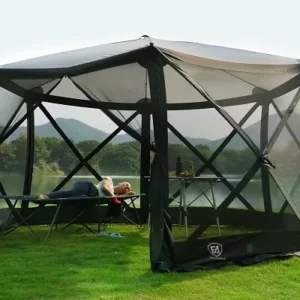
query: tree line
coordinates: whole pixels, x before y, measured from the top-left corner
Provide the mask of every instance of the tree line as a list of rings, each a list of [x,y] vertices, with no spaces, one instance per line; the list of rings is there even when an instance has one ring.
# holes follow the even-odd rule
[[[128,142],[117,144],[108,144],[89,161],[93,168],[101,174],[124,175],[139,175],[140,169],[140,146],[139,142]],[[61,139],[50,137],[35,137],[34,165],[34,172],[52,175],[55,174],[67,174],[78,165],[79,160],[66,143]],[[27,140],[26,136],[21,136],[10,142],[4,142],[0,147],[0,172],[9,172],[24,173],[26,161]],[[241,174],[247,172],[256,159],[250,149],[240,151],[229,149],[224,149],[211,164],[223,174]],[[203,162],[190,150],[185,146],[181,144],[169,144],[169,172],[175,172],[177,155],[180,153],[183,161],[183,170],[188,169],[189,162],[193,161],[196,170],[203,166]],[[84,140],[76,143],[72,141],[82,156],[85,157],[99,145],[99,142],[92,140]],[[211,149],[204,145],[197,145],[196,148],[205,159],[209,159],[213,153]],[[77,174],[89,174],[89,172],[84,166]],[[209,169],[205,169],[204,173],[210,173]],[[153,159],[154,154],[150,153]]]

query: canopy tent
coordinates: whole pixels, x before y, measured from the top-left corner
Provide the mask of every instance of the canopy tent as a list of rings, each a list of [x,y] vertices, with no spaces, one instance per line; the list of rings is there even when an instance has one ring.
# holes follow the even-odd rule
[[[271,55],[194,43],[159,40],[144,36],[139,39],[81,49],[45,56],[11,64],[0,67],[0,143],[4,142],[27,118],[27,151],[23,193],[27,195],[31,192],[34,155],[34,111],[39,107],[59,131],[57,125],[42,103],[47,103],[100,109],[121,129],[141,143],[141,191],[149,195],[141,203],[140,213],[145,221],[150,210],[151,222],[150,245],[151,267],[155,271],[189,270],[212,267],[232,262],[248,264],[271,257],[293,254],[300,250],[300,208],[297,191],[300,178],[296,163],[299,159],[300,138],[297,126],[299,119],[297,112],[299,108],[300,60]],[[218,201],[216,208],[209,207],[201,202],[189,208],[189,224],[194,226],[187,240],[183,240],[174,233],[174,224],[178,222],[177,209],[173,206],[180,193],[178,186],[171,192],[169,175],[171,171],[170,152],[170,133],[186,148],[190,150],[194,160],[198,160],[196,175],[210,174],[216,176],[227,191],[226,196]],[[239,139],[240,155],[247,155],[246,163],[240,163],[239,177],[233,182],[229,180],[220,157],[224,154],[234,139]],[[60,133],[81,162],[55,189],[60,189],[83,165],[98,179],[102,177],[88,162],[92,155],[84,158],[77,153],[69,139]],[[184,136],[193,134],[198,139],[205,129],[212,136],[218,136],[218,132],[227,132],[225,136],[217,145],[208,147],[212,152],[200,147],[204,140],[194,142]],[[249,199],[243,194],[252,180],[259,180],[259,196]],[[258,110],[259,129],[254,132],[247,130],[245,125]],[[225,230],[222,235],[210,234],[217,218]],[[130,121],[138,117],[140,127]],[[232,156],[228,164],[233,164],[237,156]],[[150,151],[156,153],[151,164]],[[96,150],[95,154],[108,141],[104,141]],[[274,126],[271,122],[274,114],[277,118]],[[187,183],[183,189],[190,188],[191,183]],[[235,226],[226,233],[227,226]],[[243,225],[244,231],[235,231]],[[26,210],[26,202],[21,207]]]

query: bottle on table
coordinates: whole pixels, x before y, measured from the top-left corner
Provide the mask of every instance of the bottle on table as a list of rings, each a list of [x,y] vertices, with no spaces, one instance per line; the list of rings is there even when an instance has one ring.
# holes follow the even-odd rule
[[[179,177],[180,177],[180,175],[182,172],[182,162],[181,155],[179,154],[176,161],[176,176]]]
[[[194,165],[193,161],[190,161],[189,167],[189,171],[190,173],[194,173],[195,172],[194,169]]]

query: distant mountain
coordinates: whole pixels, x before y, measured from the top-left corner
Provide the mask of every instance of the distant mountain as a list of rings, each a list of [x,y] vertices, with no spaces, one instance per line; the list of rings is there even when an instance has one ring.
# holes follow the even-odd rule
[[[257,146],[259,147],[260,143],[260,138],[261,122],[259,121],[245,128],[243,127],[244,130]],[[282,150],[292,139],[292,137],[287,130],[285,126],[277,140],[274,149],[277,150]],[[300,114],[294,113],[289,119],[288,123],[291,128],[299,140],[300,138]],[[242,139],[237,133],[226,147],[226,149],[242,150],[248,147]],[[269,117],[269,121],[268,134],[270,138],[279,124],[280,120],[278,116],[274,114]],[[213,151],[223,142],[225,138],[221,138],[210,142],[207,144]]]
[[[73,139],[76,143],[83,140],[96,140],[100,142],[111,134],[90,126],[78,120],[72,119],[57,118],[56,121],[69,138]],[[50,122],[46,124],[35,126],[35,135],[38,137],[55,137],[60,138],[60,136]],[[200,144],[209,146],[214,151],[222,142],[225,138],[218,139],[213,141],[203,138],[197,138],[185,137],[192,145],[196,145]],[[259,121],[243,129],[257,145],[260,145],[260,121]],[[240,136],[236,134],[235,136],[227,146],[226,149],[230,149],[241,150],[247,147],[245,143]],[[290,125],[298,138],[300,138],[300,115],[294,114],[289,120]],[[280,136],[280,137],[276,143],[276,148],[280,149],[286,146],[288,142],[292,139],[289,133],[285,130]],[[278,115],[271,115],[269,118],[269,137],[274,132],[280,121]],[[133,138],[127,134],[119,134],[111,141],[115,144],[126,142],[133,141]],[[20,127],[9,137],[8,141],[14,140],[21,135],[27,133],[26,127]],[[175,144],[179,144],[182,142],[171,132],[168,133],[169,143]],[[151,136],[153,137],[153,132],[151,132]]]
[[[101,142],[111,134],[90,126],[82,122],[75,119],[71,119],[57,118],[56,122],[69,138],[77,142],[84,140],[95,140]],[[60,138],[59,134],[52,125],[50,122],[45,124],[36,126],[35,129],[35,137],[53,137]],[[127,134],[120,134],[113,138],[112,143],[115,144],[132,141],[135,140]],[[21,135],[27,135],[27,128],[23,126],[17,129],[9,138],[8,142],[17,138]],[[189,142],[194,145],[201,144],[206,144],[210,142],[210,140],[202,138],[194,138],[186,137]],[[169,132],[169,143],[180,143],[180,141],[173,133]],[[151,132],[151,136],[153,137],[153,132]]]

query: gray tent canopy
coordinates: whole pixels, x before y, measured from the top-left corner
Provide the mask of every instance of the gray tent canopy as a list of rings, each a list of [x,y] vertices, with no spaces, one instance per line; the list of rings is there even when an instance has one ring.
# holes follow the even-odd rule
[[[299,110],[300,60],[242,50],[180,41],[167,41],[144,36],[139,39],[91,47],[49,55],[5,65],[0,67],[0,144],[5,141],[27,119],[27,152],[23,194],[31,194],[34,153],[34,111],[39,107],[54,125],[54,121],[42,103],[100,109],[122,130],[141,143],[141,191],[148,195],[141,203],[140,214],[145,221],[150,208],[151,222],[150,244],[151,266],[154,271],[188,270],[213,267],[231,262],[246,264],[255,262],[263,258],[286,255],[300,250],[300,204],[297,193],[300,176],[298,161],[300,157]],[[215,209],[200,200],[189,207],[189,223],[192,234],[183,242],[172,225],[178,222],[178,208],[174,207],[180,193],[178,185],[173,192],[169,175],[174,169],[170,147],[171,137],[182,143],[178,149],[187,149],[191,152],[185,156],[196,161],[196,176],[209,175],[218,177],[225,193]],[[244,231],[229,230],[227,235],[208,235],[214,227],[216,218],[224,228],[230,226],[242,226]],[[250,199],[246,195],[251,183],[259,181],[258,194]],[[97,179],[101,180],[101,176],[87,163],[90,158],[81,160],[80,166],[86,166]],[[200,140],[204,132],[216,138],[221,131],[224,138],[213,141]],[[80,167],[71,172],[55,189],[62,188]],[[229,172],[239,172],[234,182],[227,176]],[[217,245],[222,251],[212,256],[212,245]],[[246,126],[251,119],[258,122],[256,127]],[[150,151],[156,153],[151,164]],[[207,182],[199,182],[203,191]],[[138,117],[138,125],[130,121]],[[230,157],[233,148],[239,151]],[[184,189],[192,188],[189,182]],[[207,142],[207,148],[200,146]]]

